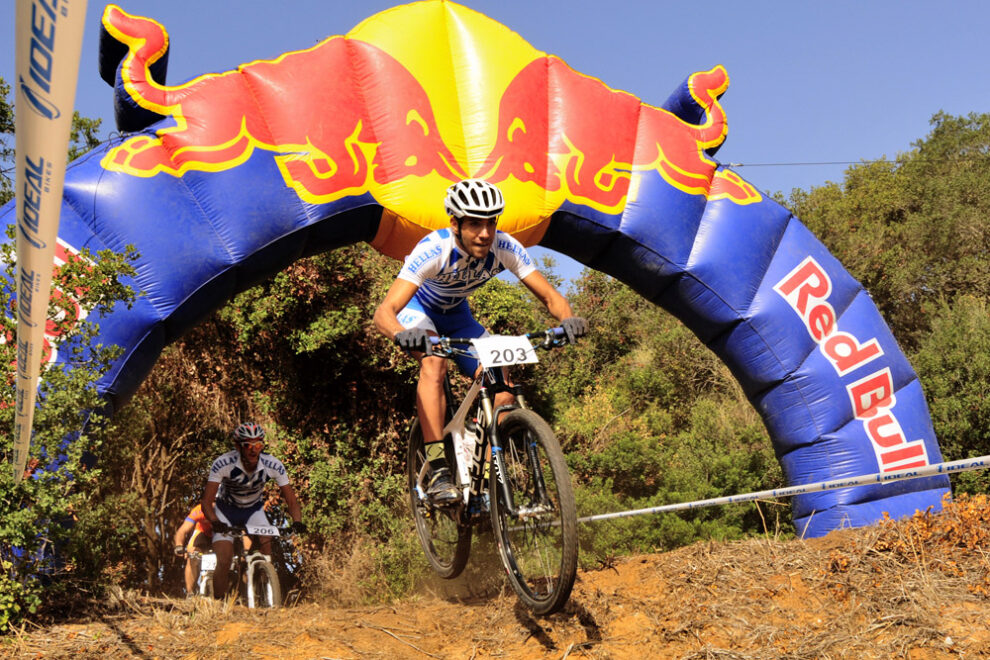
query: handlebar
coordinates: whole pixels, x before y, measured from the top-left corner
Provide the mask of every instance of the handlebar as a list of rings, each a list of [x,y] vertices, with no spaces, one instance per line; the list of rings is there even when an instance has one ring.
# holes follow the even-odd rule
[[[469,346],[476,338],[466,338],[430,336],[431,348],[430,354],[440,357],[452,357],[458,355],[472,355],[471,349],[458,348],[454,345],[464,345]],[[563,328],[558,326],[541,331],[532,332],[520,335],[528,340],[541,339],[539,343],[534,344],[534,348],[548,350],[568,345]]]
[[[223,534],[234,537],[253,536],[267,536],[276,537],[293,533],[291,527],[281,528],[273,525],[261,526],[252,526],[252,530],[248,530],[246,525],[230,525],[228,531],[222,532]],[[214,531],[214,535],[218,532]]]

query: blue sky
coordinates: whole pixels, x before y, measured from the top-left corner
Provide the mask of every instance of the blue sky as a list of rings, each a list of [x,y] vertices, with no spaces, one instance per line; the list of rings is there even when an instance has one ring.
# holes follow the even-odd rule
[[[728,115],[729,135],[717,158],[724,163],[741,163],[736,172],[764,191],[785,191],[841,180],[846,165],[799,165],[795,163],[855,162],[894,156],[928,133],[930,116],[940,110],[957,115],[990,111],[990,81],[985,31],[990,23],[990,3],[977,0],[938,2],[909,0],[706,2],[695,5],[654,0],[598,2],[583,0],[466,0],[462,3],[507,25],[540,50],[560,56],[575,69],[659,105],[690,73],[723,64],[732,80],[722,101]],[[171,39],[168,78],[169,84],[309,46],[328,36],[343,33],[372,14],[400,3],[377,0],[187,1],[120,0],[125,11],[155,18],[167,28]],[[111,91],[97,72],[99,21],[105,2],[89,0],[76,106],[83,115],[104,118],[105,133],[113,130]],[[14,3],[4,3],[7,16],[0,37],[0,75],[9,82],[14,79]],[[559,257],[561,275],[573,278],[581,266]]]

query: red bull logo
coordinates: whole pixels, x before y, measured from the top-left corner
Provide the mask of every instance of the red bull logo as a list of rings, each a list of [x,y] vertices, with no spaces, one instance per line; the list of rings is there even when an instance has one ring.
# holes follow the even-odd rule
[[[553,56],[532,62],[510,84],[500,102],[498,140],[480,176],[497,183],[511,179],[536,183],[551,191],[564,190],[566,198],[608,212],[620,212],[628,198],[634,172],[656,171],[672,186],[687,193],[705,195],[710,199],[726,198],[742,205],[762,200],[759,192],[732,172],[716,170],[717,164],[704,155],[705,150],[722,144],[728,131],[724,112],[717,99],[728,87],[728,75],[722,66],[692,75],[689,83],[697,101],[708,113],[704,125],[689,125],[668,111],[644,104],[632,94],[611,89],[597,79],[581,75]],[[547,97],[550,89],[568,108],[562,127],[549,127],[547,110],[556,101]]]
[[[500,183],[510,203],[507,213],[537,215],[529,227],[547,217],[566,200],[617,215],[636,194],[637,174],[656,172],[670,185],[686,193],[747,204],[763,199],[756,189],[706,156],[705,150],[722,144],[727,134],[725,114],[717,99],[729,85],[724,67],[694,74],[689,84],[696,101],[705,111],[705,121],[697,126],[571,69],[562,61],[512,41],[520,66],[484,61],[498,85],[457,88],[452,74],[444,87],[423,83],[424,67],[408,66],[411,46],[402,43],[393,54],[365,40],[334,36],[307,50],[288,53],[272,61],[256,61],[224,73],[205,75],[178,86],[164,86],[153,80],[149,67],[167,51],[168,37],[163,27],[153,20],[129,15],[111,4],[102,18],[108,32],[129,48],[120,68],[120,83],[136,105],[174,120],[174,126],[158,129],[155,135],[138,135],[109,151],[102,162],[106,169],[144,177],[227,170],[246,162],[256,150],[271,152],[284,182],[306,202],[320,204],[370,192],[385,207],[415,223],[441,221],[435,212],[411,213],[403,205],[410,196],[438,200],[449,182],[472,176]],[[445,110],[464,93],[477,95],[469,104],[492,111],[437,117],[438,99]],[[403,39],[421,39],[420,51],[437,48],[429,34],[410,29]],[[539,209],[512,210],[514,196],[538,201]],[[490,21],[486,29],[511,42],[509,30]],[[492,126],[472,133],[464,122],[488,123]],[[444,4],[443,11],[468,11],[456,5]],[[399,7],[393,12],[424,10]],[[551,109],[560,120],[548,121]]]
[[[810,256],[773,287],[803,320],[806,329],[838,375],[843,376],[880,358],[884,354],[875,337],[863,343],[849,333],[838,329],[838,315],[828,301],[832,291],[832,283],[826,271]],[[856,420],[860,420],[872,444],[880,471],[887,472],[928,465],[929,460],[923,440],[908,441],[893,411],[897,401],[890,369],[885,366],[845,387]]]

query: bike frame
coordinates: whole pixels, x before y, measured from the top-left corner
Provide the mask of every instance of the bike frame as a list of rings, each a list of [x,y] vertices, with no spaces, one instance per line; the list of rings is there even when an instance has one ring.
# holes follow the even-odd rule
[[[458,407],[450,416],[451,421],[443,428],[443,438],[450,436],[454,444],[454,456],[457,463],[457,475],[462,474],[464,457],[457,447],[460,438],[464,437],[468,417],[475,404],[479,400],[477,425],[479,432],[471,450],[471,463],[467,470],[468,484],[462,484],[464,491],[463,504],[469,504],[471,496],[477,496],[484,492],[485,463],[492,463],[497,474],[505,474],[505,468],[502,447],[498,432],[498,419],[503,413],[518,409],[528,409],[521,385],[509,385],[491,368],[482,368]],[[517,509],[511,505],[513,500],[506,480],[499,479],[505,509],[509,515],[522,518],[544,513],[543,507]],[[445,338],[439,343],[443,356],[447,357],[470,352],[450,346],[453,343],[467,343],[467,340]],[[424,484],[429,470],[429,463],[425,461],[417,477],[417,490],[420,497],[426,499]],[[517,403],[494,407],[494,395],[504,391],[513,394]],[[444,381],[444,389],[448,410],[452,410],[453,394],[448,374]],[[541,479],[536,485],[541,502],[546,500],[545,485]],[[543,333],[530,333],[527,338],[545,336],[544,347],[550,347],[551,338]],[[532,462],[537,462],[534,448],[527,447]],[[487,459],[489,445],[491,449],[491,457]]]
[[[566,346],[563,327],[535,333],[470,339],[432,336],[425,352],[440,358],[477,357],[482,364],[460,402],[454,397],[451,386],[453,376],[442,379],[446,399],[445,420],[441,437],[426,444],[420,419],[412,424],[407,451],[407,480],[411,510],[426,559],[440,578],[452,579],[463,573],[470,555],[474,527],[486,518],[490,519],[499,555],[510,584],[522,603],[540,615],[558,611],[567,602],[575,580],[578,555],[576,505],[566,460],[555,434],[546,421],[528,407],[520,385],[510,384],[502,367],[535,362],[533,350]],[[456,486],[447,503],[432,502],[424,485],[439,465],[442,452],[445,456],[444,469],[456,469]],[[502,406],[502,391],[516,396],[514,401]]]
[[[261,564],[266,563],[275,567],[270,558],[255,548],[245,554],[243,543],[243,537],[250,534],[246,529],[235,529],[233,535],[234,551],[231,559],[230,576],[236,573],[238,566],[242,564],[247,586],[249,602],[253,602],[255,572]],[[215,569],[217,560],[216,553],[212,551],[205,553],[195,553],[199,556],[200,564],[200,571],[196,581],[198,593],[203,594],[207,572]],[[251,534],[276,537],[280,535],[276,527],[259,528],[251,530]],[[212,567],[206,569],[206,564],[210,563],[207,557],[212,557]],[[258,533],[268,528],[275,533]]]

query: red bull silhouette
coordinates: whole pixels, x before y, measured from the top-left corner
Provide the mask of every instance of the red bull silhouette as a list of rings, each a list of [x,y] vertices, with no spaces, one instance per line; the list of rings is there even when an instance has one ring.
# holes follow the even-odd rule
[[[703,125],[691,125],[666,110],[644,104],[630,93],[611,89],[599,80],[577,73],[553,56],[531,62],[511,83],[500,100],[498,140],[488,160],[478,175],[498,183],[511,178],[524,182],[534,182],[550,191],[567,190],[567,199],[612,212],[620,211],[627,197],[634,171],[656,171],[672,186],[690,194],[724,197],[741,204],[761,201],[761,194],[751,185],[728,173],[716,172],[717,163],[706,156],[704,151],[719,146],[727,135],[727,123],[718,98],[728,87],[728,76],[723,66],[692,75],[688,83],[707,116]],[[550,128],[547,108],[561,103],[572,109]]]
[[[395,58],[374,46],[356,39],[334,36],[307,50],[289,53],[271,61],[257,61],[225,73],[204,75],[177,87],[156,83],[151,68],[167,51],[165,28],[153,20],[131,16],[111,4],[103,16],[106,31],[129,49],[119,70],[120,85],[134,103],[158,115],[174,117],[175,126],[158,129],[156,138],[142,134],[113,149],[103,160],[104,168],[140,176],[229,169],[247,160],[255,149],[273,152],[286,184],[312,204],[370,191],[372,182],[384,185],[412,176],[424,177],[433,172],[452,182],[468,175],[444,141],[425,89]],[[688,82],[707,118],[702,125],[689,124],[668,111],[642,103],[635,96],[578,73],[554,56],[536,58],[513,79],[498,101],[498,137],[486,162],[471,175],[497,181],[533,182],[552,192],[563,191],[566,199],[613,213],[620,212],[627,199],[632,175],[637,171],[657,171],[673,187],[690,194],[727,198],[741,204],[761,201],[759,191],[729,171],[721,171],[704,152],[723,143],[727,132],[725,114],[717,99],[728,88],[728,75],[722,66],[694,74]],[[550,131],[546,109],[559,102],[581,111],[567,113]],[[375,98],[375,114],[368,112],[367,98]],[[374,78],[358,76],[368,70],[378,71]]]
[[[409,176],[425,176],[433,171],[449,180],[461,179],[464,172],[443,142],[426,94],[414,77],[391,56],[372,45],[343,37],[332,37],[307,50],[291,52],[271,61],[257,61],[225,73],[205,75],[173,88],[155,82],[151,66],[165,54],[168,41],[164,28],[156,21],[131,15],[112,5],[106,8],[103,20],[106,31],[129,49],[119,68],[120,85],[134,103],[161,116],[174,118],[175,126],[158,129],[156,137],[140,135],[111,150],[103,160],[104,168],[137,176],[153,176],[162,173],[178,176],[190,171],[221,171],[239,166],[257,150],[271,151],[287,184],[309,203],[321,203],[368,192],[372,181],[384,185]],[[373,121],[363,98],[368,93],[378,98]],[[369,69],[378,75],[360,88],[355,79]],[[390,136],[386,142],[379,138],[378,133]]]

